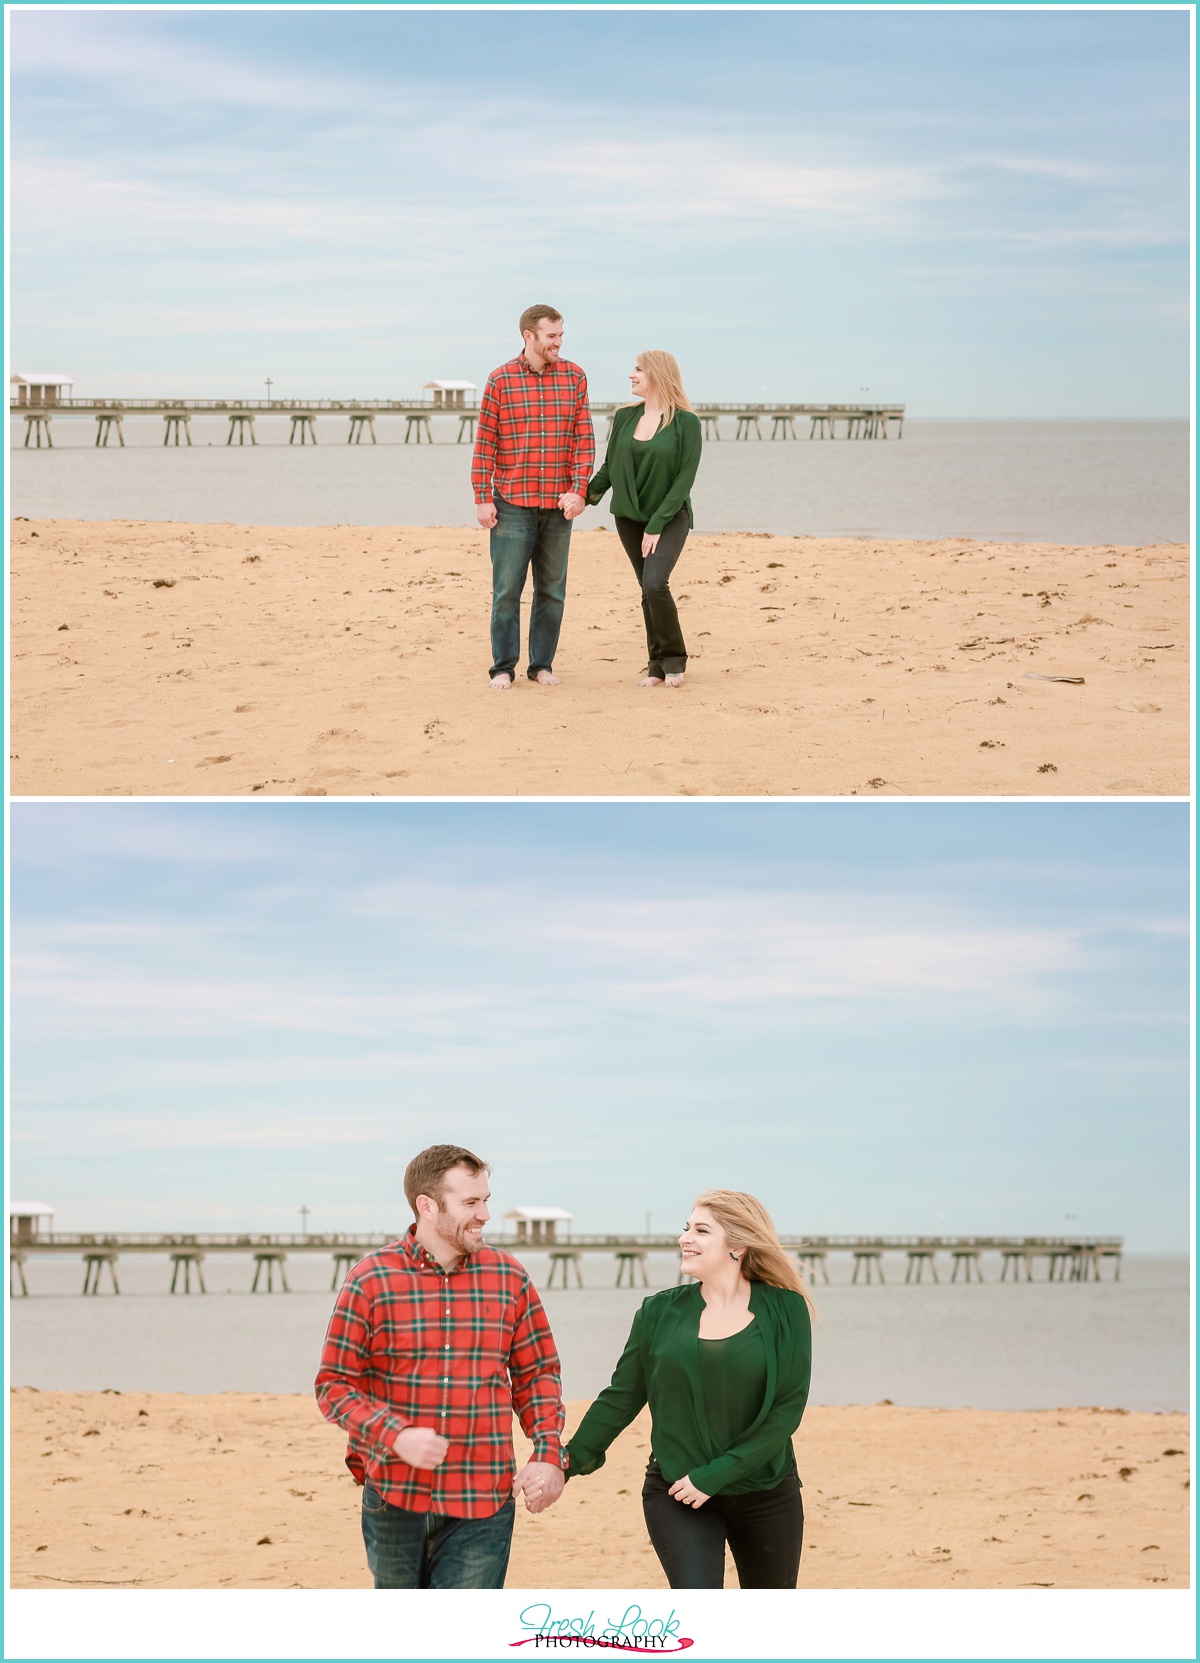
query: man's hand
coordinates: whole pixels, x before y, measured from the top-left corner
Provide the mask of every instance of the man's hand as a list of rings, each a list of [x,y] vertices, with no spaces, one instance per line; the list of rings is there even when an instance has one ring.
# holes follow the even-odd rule
[[[653,555],[656,551],[661,533],[659,534],[647,534],[643,536],[641,551],[643,558]]]
[[[414,1426],[405,1428],[394,1437],[392,1446],[399,1459],[411,1466],[421,1469],[435,1469],[445,1458],[449,1448],[448,1440],[433,1430]]]
[[[586,505],[586,498],[578,493],[567,492],[562,494],[558,500],[558,506],[568,520],[573,519],[583,512]]]
[[[523,1491],[528,1512],[536,1514],[551,1506],[561,1495],[566,1480],[562,1469],[552,1463],[531,1460],[515,1475],[513,1487],[513,1498]]]
[[[497,525],[497,510],[494,502],[477,504],[477,517],[480,528],[491,529]]]
[[[669,1493],[679,1502],[697,1509],[702,1506],[710,1497],[693,1485],[689,1477],[685,1476],[671,1485]]]

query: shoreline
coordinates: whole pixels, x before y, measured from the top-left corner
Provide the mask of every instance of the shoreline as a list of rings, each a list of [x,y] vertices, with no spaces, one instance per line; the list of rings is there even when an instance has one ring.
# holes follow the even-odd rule
[[[1189,1416],[1080,1408],[1043,1411],[938,1410],[881,1405],[809,1409],[795,1442],[807,1516],[800,1588],[1185,1588],[1190,1582]],[[358,1492],[343,1464],[345,1438],[306,1395],[41,1392],[25,1387],[11,1391],[13,1587],[368,1588],[358,1523]],[[645,1410],[611,1447],[604,1469],[568,1484],[561,1502],[537,1518],[518,1510],[507,1588],[665,1588],[665,1580],[646,1538],[638,1496],[650,1438]],[[567,1404],[568,1435],[588,1405]],[[519,1462],[529,1446],[517,1436]]]
[[[516,687],[499,696],[487,686],[490,573],[485,532],[436,528],[271,528],[136,522],[17,521],[12,531],[12,787],[14,795],[309,796],[1150,796],[1187,794],[1189,758],[1188,551],[1184,545],[1132,548],[774,537],[767,533],[692,537],[672,582],[691,655],[683,689],[638,689],[645,649],[636,581],[611,531],[575,533],[555,689],[534,687],[519,666]],[[1081,686],[1031,676],[1083,676]]]

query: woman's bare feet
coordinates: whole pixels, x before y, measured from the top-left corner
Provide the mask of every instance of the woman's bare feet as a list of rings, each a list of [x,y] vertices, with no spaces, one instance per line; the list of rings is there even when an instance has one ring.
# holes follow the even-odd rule
[[[679,672],[666,675],[665,680],[665,685],[672,688],[677,688],[682,686],[684,682],[684,672]]]
[[[506,673],[500,672],[492,677],[490,681],[491,688],[497,690],[507,690],[511,688],[513,684],[513,678]]]
[[[638,682],[638,687],[657,687],[663,685],[662,678],[648,675]]]
[[[546,669],[542,669],[538,671],[535,679],[538,684],[544,686],[556,686],[560,684],[560,680],[550,671]]]

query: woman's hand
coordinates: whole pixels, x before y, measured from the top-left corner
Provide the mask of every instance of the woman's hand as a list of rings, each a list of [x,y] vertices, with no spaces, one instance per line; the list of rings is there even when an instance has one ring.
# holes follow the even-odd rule
[[[689,1477],[685,1476],[674,1483],[670,1488],[669,1492],[673,1498],[679,1502],[697,1509],[710,1499],[708,1495],[698,1489],[691,1481]]]
[[[644,534],[642,542],[641,551],[643,559],[655,553],[658,545],[660,534]]]

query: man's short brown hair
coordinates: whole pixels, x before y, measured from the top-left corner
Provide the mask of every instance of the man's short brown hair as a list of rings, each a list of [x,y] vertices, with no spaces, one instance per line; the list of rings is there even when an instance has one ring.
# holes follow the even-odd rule
[[[562,314],[552,307],[543,304],[529,306],[522,314],[519,323],[519,329],[523,339],[526,330],[536,335],[538,322],[545,319],[553,321],[562,321]]]
[[[407,1199],[415,1217],[419,1217],[416,1201],[419,1195],[427,1195],[440,1206],[443,1202],[446,1174],[455,1167],[462,1166],[473,1176],[490,1174],[491,1170],[487,1163],[465,1148],[452,1145],[434,1145],[422,1151],[409,1162],[404,1175],[404,1188]]]

